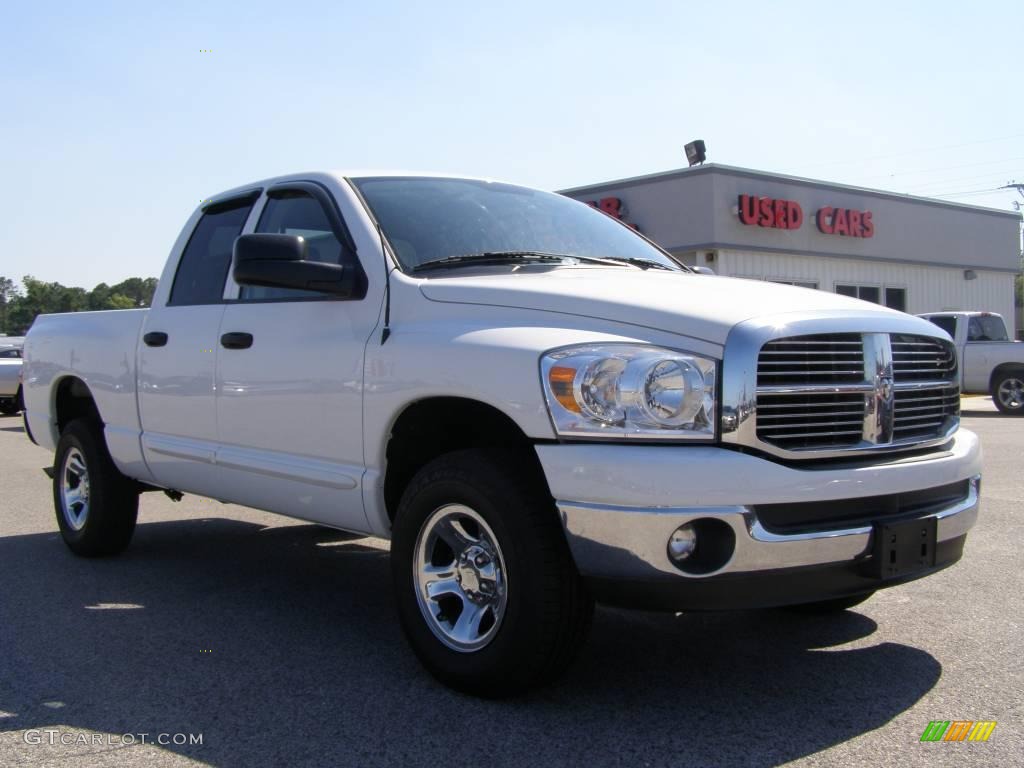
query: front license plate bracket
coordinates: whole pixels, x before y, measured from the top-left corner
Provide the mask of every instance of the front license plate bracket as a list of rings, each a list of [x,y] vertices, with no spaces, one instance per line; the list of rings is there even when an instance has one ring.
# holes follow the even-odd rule
[[[886,580],[900,578],[934,567],[936,559],[937,531],[937,517],[928,517],[923,519],[893,523],[875,523],[874,530],[872,556],[872,570],[875,577]]]

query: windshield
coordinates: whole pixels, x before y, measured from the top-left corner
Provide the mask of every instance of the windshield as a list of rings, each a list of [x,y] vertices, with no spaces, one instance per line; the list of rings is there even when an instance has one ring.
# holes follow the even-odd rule
[[[621,224],[587,205],[559,195],[501,183],[461,179],[388,177],[352,179],[384,231],[404,269],[411,270],[423,263],[451,257],[485,253],[530,252],[571,256],[633,259],[652,261],[670,268],[681,269],[676,262]]]

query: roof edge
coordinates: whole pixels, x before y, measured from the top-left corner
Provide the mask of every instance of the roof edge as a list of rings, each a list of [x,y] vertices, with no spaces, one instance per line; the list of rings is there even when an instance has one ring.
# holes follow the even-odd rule
[[[808,187],[829,189],[868,195],[873,197],[970,211],[1012,218],[1020,221],[1021,213],[983,206],[979,206],[869,188],[835,183],[808,178],[719,164],[710,163],[693,167],[676,169],[558,190],[560,194],[571,195],[615,187],[616,188],[635,186],[653,181],[662,181],[718,173],[734,176],[783,182]]]

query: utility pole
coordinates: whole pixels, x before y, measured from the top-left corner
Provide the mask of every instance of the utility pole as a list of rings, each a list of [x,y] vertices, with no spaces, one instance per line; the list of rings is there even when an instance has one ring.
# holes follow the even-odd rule
[[[1022,333],[1022,326],[1024,326],[1024,312],[1021,307],[1022,295],[1024,292],[1024,221],[1022,221],[1021,228],[1021,248],[1020,261],[1021,271],[1017,276],[1015,282],[1015,301],[1017,316],[1017,334],[1019,338]],[[1009,182],[999,189],[1016,189],[1023,199],[1024,197],[1024,184],[1013,182]],[[1015,210],[1020,212],[1022,208],[1020,201],[1014,200],[1013,205]]]
[[[1016,189],[1024,198],[1024,184],[1020,183],[1013,182],[1009,182],[998,189]]]

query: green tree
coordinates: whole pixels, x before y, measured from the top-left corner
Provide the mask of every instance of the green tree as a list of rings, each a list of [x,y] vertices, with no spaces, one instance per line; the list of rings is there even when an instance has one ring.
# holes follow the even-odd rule
[[[44,282],[27,275],[23,279],[24,291],[19,294],[12,281],[0,277],[0,316],[4,332],[13,335],[21,335],[25,333],[39,314],[91,310],[132,309],[150,306],[157,282],[156,278],[130,278],[114,286],[100,283],[90,292],[82,288],[65,286],[57,282]]]
[[[14,281],[4,276],[0,276],[0,333],[9,334],[8,323],[8,308],[11,301],[17,297],[17,289]]]
[[[142,278],[135,277],[126,279],[122,282],[110,287],[111,294],[119,294],[131,300],[133,307],[140,308],[150,306],[157,283],[157,278]]]

